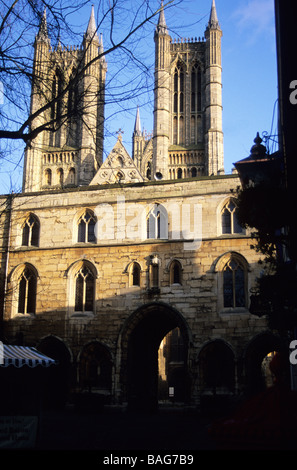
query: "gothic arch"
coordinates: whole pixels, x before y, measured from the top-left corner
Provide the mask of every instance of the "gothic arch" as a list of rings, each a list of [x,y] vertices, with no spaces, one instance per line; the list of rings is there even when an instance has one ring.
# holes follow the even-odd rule
[[[70,317],[93,316],[96,311],[96,280],[98,277],[98,272],[94,263],[86,259],[80,259],[71,264],[64,274],[67,279],[67,300],[68,304],[67,309],[69,318]]]
[[[181,53],[178,53],[175,58],[171,64],[170,68],[171,70],[171,74],[174,75],[175,71],[176,67],[177,69],[178,64],[181,64],[182,67],[184,72],[187,73],[188,71],[188,63],[184,60],[180,54]]]
[[[11,317],[21,314],[22,315],[28,316],[36,313],[37,297],[37,290],[38,286],[39,276],[38,272],[34,265],[27,263],[22,263],[13,268],[13,269],[8,276],[9,290],[11,293]],[[32,275],[32,283],[29,279],[27,282],[28,286],[24,289],[28,292],[23,294],[31,298],[32,302],[29,303],[34,307],[34,311],[29,311],[27,310],[19,312],[21,291],[22,290],[20,285],[23,275],[26,271]]]
[[[250,266],[244,256],[237,252],[232,251],[225,253],[216,260],[212,268],[214,273],[217,273],[217,311],[220,313],[249,313],[249,295],[251,284],[249,273],[251,271]]]
[[[108,346],[96,339],[85,344],[79,353],[77,358],[78,376],[78,383],[81,390],[87,389],[88,391],[95,390],[104,400],[109,401],[113,390],[114,364],[114,358]]]
[[[41,226],[39,217],[33,212],[29,212],[23,218],[19,226],[18,235],[18,244],[24,246],[39,246],[40,238],[40,228]]]
[[[67,400],[71,382],[71,366],[73,359],[72,352],[62,339],[54,335],[49,335],[42,338],[38,343],[37,348],[39,351],[57,361],[57,365],[49,370],[48,380],[44,398],[45,400],[45,406],[52,408],[60,408],[64,406]]]
[[[243,352],[242,357],[242,373],[247,394],[253,395],[253,394],[261,392],[265,387],[264,379],[261,370],[261,365],[264,358],[267,354],[273,351],[280,351],[282,347],[282,343],[280,337],[268,331],[260,333],[250,340]]]
[[[221,339],[214,339],[204,344],[199,353],[198,358],[199,371],[200,389],[202,394],[211,392],[215,395],[218,393],[233,393],[235,388],[235,355],[230,345],[225,341]]]
[[[73,219],[73,243],[77,243],[79,239],[79,225],[82,218],[87,214],[91,215],[89,216],[94,220],[95,224],[97,220],[94,210],[88,207],[84,207],[86,208],[79,210]],[[94,237],[96,241],[96,239],[95,230],[94,232]],[[87,235],[88,233],[88,229],[86,233]]]
[[[243,255],[237,252],[233,251],[229,251],[227,252],[226,252],[218,258],[215,261],[213,268],[213,272],[218,272],[222,270],[228,260],[232,257],[236,259],[249,271],[251,270],[249,263]]]
[[[185,397],[189,398],[190,392],[188,368],[188,352],[192,342],[191,333],[186,321],[178,311],[169,305],[161,302],[153,302],[139,307],[125,322],[120,333],[118,340],[118,353],[121,359],[120,374],[120,380],[122,388],[123,400],[128,402],[128,406],[153,410],[158,406],[158,350],[161,342],[168,332],[178,327],[181,333],[185,347],[186,389]]]
[[[217,207],[217,235],[219,236],[228,232],[224,232],[223,229],[222,224],[223,226],[222,218],[224,209],[229,205],[227,204],[232,204],[234,205],[234,209],[232,215],[230,211],[230,217],[232,217],[233,221],[232,225],[234,226],[230,233],[232,234],[237,233],[243,235],[245,234],[245,229],[240,227],[240,231],[239,229],[239,225],[237,221],[236,212],[236,202],[234,197],[227,197],[220,201],[220,202]],[[234,230],[234,229],[236,225],[237,229]],[[230,218],[230,222],[231,224],[231,220]]]

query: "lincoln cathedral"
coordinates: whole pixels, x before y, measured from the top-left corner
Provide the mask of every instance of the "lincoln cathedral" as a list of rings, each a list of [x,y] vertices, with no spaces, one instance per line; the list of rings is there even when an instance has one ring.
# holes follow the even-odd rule
[[[249,312],[250,297],[261,270],[256,252],[250,249],[252,235],[238,224],[234,197],[240,181],[235,171],[230,175],[224,174],[221,43],[222,31],[213,0],[207,25],[198,38],[177,39],[170,36],[162,6],[152,31],[151,46],[155,48],[154,121],[152,136],[141,129],[141,110],[136,110],[131,156],[125,147],[120,131],[110,152],[104,160],[104,117],[105,83],[108,72],[108,61],[104,55],[103,38],[97,34],[96,20],[93,8],[79,47],[51,47],[45,12],[34,42],[34,80],[31,97],[31,116],[49,100],[53,105],[34,117],[31,128],[42,129],[25,149],[23,189],[20,194],[1,196],[1,274],[4,303],[2,326],[4,343],[31,346],[58,361],[48,399],[56,403],[64,404],[81,396],[92,396],[108,405],[136,408],[155,409],[165,403],[198,407],[213,397],[228,399],[260,389],[265,380],[264,367],[268,357],[278,348],[278,339],[269,332],[265,317],[259,318]],[[47,126],[52,120],[59,124],[54,129]]]

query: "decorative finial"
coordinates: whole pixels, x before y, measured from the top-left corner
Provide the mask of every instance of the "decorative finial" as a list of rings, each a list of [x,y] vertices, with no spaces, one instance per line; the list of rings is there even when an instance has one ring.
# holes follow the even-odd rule
[[[116,133],[118,135],[118,139],[121,143],[122,139],[122,134],[124,134],[124,131],[120,128]]]
[[[254,140],[255,146],[254,144],[251,148],[251,156],[254,158],[262,158],[266,156],[266,148],[263,144],[262,146],[262,140],[259,134],[259,132],[257,132],[257,134]]]

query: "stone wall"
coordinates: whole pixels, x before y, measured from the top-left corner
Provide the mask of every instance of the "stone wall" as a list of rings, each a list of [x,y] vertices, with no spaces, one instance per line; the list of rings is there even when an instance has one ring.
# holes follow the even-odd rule
[[[220,260],[229,253],[234,253],[246,260],[247,272],[246,298],[259,272],[256,253],[250,249],[251,240],[249,234],[221,235],[221,213],[223,205],[239,184],[237,176],[207,178],[161,183],[146,183],[122,187],[87,187],[77,191],[61,191],[33,194],[18,195],[13,199],[8,267],[8,293],[5,299],[5,336],[7,341],[14,342],[21,331],[25,345],[37,346],[43,338],[52,335],[62,340],[70,351],[75,364],[84,346],[92,341],[98,341],[109,349],[113,361],[114,386],[121,390],[121,359],[124,354],[121,338],[125,327],[136,311],[147,305],[154,303],[168,306],[178,312],[189,333],[188,364],[192,374],[197,374],[199,352],[204,345],[213,340],[221,339],[232,348],[236,358],[241,357],[249,342],[258,334],[266,330],[265,320],[252,316],[247,308],[235,309],[224,309],[222,302],[223,290]],[[128,207],[145,207],[145,211],[155,203],[174,207],[182,219],[182,208],[188,204],[190,215],[194,218],[193,208],[195,204],[202,207],[202,240],[193,246],[192,233],[188,239],[183,236],[172,238],[177,212],[169,212],[168,227],[169,239],[150,240],[139,237],[134,240],[125,235],[122,239],[105,240],[101,238],[97,243],[77,243],[77,226],[79,218],[87,207],[99,215],[104,203],[114,210],[109,213],[114,215],[118,234],[124,234],[123,229],[132,220]],[[95,278],[95,309],[93,314],[74,315],[74,279],[77,268],[83,261],[92,266]],[[17,313],[19,275],[26,263],[33,266],[37,274],[36,315],[25,315]],[[38,247],[22,247],[22,225],[29,213],[34,213],[40,223],[40,239]],[[150,290],[150,267],[153,256],[157,256],[159,265],[159,289]],[[170,262],[178,259],[182,268],[181,284],[170,284]],[[129,266],[136,261],[141,266],[140,286],[131,286],[129,279]],[[117,203],[125,201],[125,225]],[[197,398],[199,385],[195,385],[192,396]],[[108,218],[107,226],[112,227],[112,219]]]

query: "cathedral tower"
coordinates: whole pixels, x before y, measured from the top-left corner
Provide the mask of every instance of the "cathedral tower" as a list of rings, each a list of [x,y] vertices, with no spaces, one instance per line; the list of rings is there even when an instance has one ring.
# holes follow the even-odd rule
[[[44,126],[43,130],[30,142],[25,151],[25,159],[23,185],[23,191],[27,192],[66,186],[77,186],[87,184],[91,181],[96,171],[102,163],[103,149],[104,94],[105,86],[106,64],[103,54],[103,46],[97,35],[93,6],[87,29],[80,47],[63,47],[59,44],[55,49],[51,48],[47,30],[46,13],[44,14],[40,28],[35,40],[34,75],[31,98],[31,116],[37,113],[32,122],[31,130]],[[45,105],[43,112],[38,111]]]
[[[205,38],[172,39],[168,33],[164,12],[162,5],[155,33],[155,82],[153,160],[154,176],[158,173],[162,174],[163,179],[175,179],[223,173],[222,94],[221,69],[221,40],[222,32],[218,24],[215,2],[213,1],[209,20],[205,33]]]
[[[215,0],[213,0],[209,21],[205,34],[206,40],[206,81],[205,86],[206,104],[205,109],[206,117],[206,134],[205,138],[208,175],[216,174],[222,171],[224,166],[223,155],[222,109],[222,81],[221,76],[222,72],[221,61],[221,42],[222,32],[219,26],[215,4]]]
[[[159,16],[159,20],[155,32],[155,80],[154,103],[154,124],[153,147],[153,175],[158,179],[168,179],[168,158],[169,136],[170,110],[170,37],[167,29],[162,1],[161,10]]]

